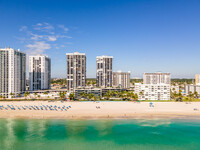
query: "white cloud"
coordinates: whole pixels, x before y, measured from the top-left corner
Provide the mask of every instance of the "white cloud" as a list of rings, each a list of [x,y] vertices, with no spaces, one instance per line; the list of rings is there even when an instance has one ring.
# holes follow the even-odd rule
[[[30,38],[33,40],[38,40],[43,38],[45,36],[41,35],[30,33],[32,37]]]
[[[54,26],[46,22],[42,23],[38,23],[30,27],[24,26],[23,26],[18,30],[23,32],[26,34],[25,37],[18,38],[21,42],[25,44],[25,48],[27,53],[27,55],[33,55],[42,54],[46,53],[46,51],[52,48],[59,49],[65,46],[66,45],[65,41],[67,40],[63,41],[60,39],[65,38],[69,39],[73,37],[71,37],[67,35],[68,27],[67,29],[64,25]],[[58,43],[55,42],[58,41],[61,45],[61,46],[59,45],[53,46]],[[65,31],[64,32],[60,30],[56,30],[59,28]]]
[[[27,30],[27,26],[23,26],[18,30],[21,31],[26,31]]]
[[[43,23],[38,23],[35,25],[34,26],[34,30],[44,31],[47,32],[51,32],[49,31],[54,30],[54,27],[50,24],[45,22]]]
[[[66,32],[70,31],[69,30],[68,28],[63,25],[58,25],[58,27],[62,29]]]
[[[56,41],[58,39],[54,36],[48,36],[47,35],[48,41]]]
[[[42,54],[47,50],[51,48],[50,44],[49,44],[44,41],[36,41],[32,44],[30,44],[26,45],[27,50],[26,50],[29,55],[35,55]]]

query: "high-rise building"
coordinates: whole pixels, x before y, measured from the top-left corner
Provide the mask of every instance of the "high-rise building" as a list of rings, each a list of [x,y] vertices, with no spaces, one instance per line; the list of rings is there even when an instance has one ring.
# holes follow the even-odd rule
[[[19,94],[23,93],[26,89],[26,54],[17,50],[15,50],[11,48],[6,48],[4,49],[0,49],[0,95],[4,97],[9,98],[17,96]]]
[[[113,87],[128,88],[130,88],[130,72],[123,72],[119,71],[117,72],[113,72]]]
[[[112,69],[113,57],[111,56],[97,56],[96,59],[97,71],[96,73],[97,87],[112,87]]]
[[[51,87],[51,60],[50,58],[46,56],[39,55],[37,56],[29,56],[29,90],[33,91],[34,90],[39,90],[50,89]]]
[[[86,83],[86,55],[84,53],[80,53],[76,52],[74,53],[66,53],[67,59],[67,89],[70,91],[75,91],[76,88],[80,88],[85,87]]]
[[[144,73],[143,78],[143,83],[146,84],[170,84],[171,82],[170,80],[171,76],[170,78],[170,73],[161,73],[157,72],[159,73]]]
[[[200,85],[200,74],[196,74],[195,77],[195,85]]]

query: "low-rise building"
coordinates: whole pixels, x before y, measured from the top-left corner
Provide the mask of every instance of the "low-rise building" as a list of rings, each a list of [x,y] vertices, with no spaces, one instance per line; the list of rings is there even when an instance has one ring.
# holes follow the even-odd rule
[[[193,93],[198,92],[196,93],[200,94],[200,85],[195,85],[191,84],[193,85],[185,85],[184,87],[185,91],[185,95],[190,95],[188,94]]]
[[[101,97],[102,97],[102,90],[99,88],[90,89],[92,88],[88,89],[75,89],[75,99],[81,99],[82,97],[81,93],[90,94],[94,94],[94,95],[96,98]]]
[[[135,92],[138,96],[139,100],[170,100],[170,84],[147,84],[135,83]]]

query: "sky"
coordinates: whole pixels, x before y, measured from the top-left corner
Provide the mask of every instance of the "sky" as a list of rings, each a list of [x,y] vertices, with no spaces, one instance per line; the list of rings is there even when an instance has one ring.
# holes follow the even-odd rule
[[[52,77],[61,78],[66,77],[66,53],[77,52],[86,53],[87,61],[87,77],[92,78],[96,77],[96,56],[106,55],[114,57],[113,64],[113,71],[131,71],[131,78],[142,77],[144,72],[170,72],[173,78],[194,78],[194,75],[200,73],[200,0],[0,0],[0,48],[8,47],[19,49],[27,54],[27,56],[41,54],[48,55],[51,59]]]

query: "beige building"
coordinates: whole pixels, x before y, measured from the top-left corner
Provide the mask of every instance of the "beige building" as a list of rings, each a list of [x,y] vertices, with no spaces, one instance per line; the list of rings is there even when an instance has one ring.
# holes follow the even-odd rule
[[[143,80],[144,83],[143,84],[139,83],[135,83],[135,92],[138,96],[139,100],[170,100],[170,87],[171,89],[170,82],[171,78],[170,77],[170,73],[144,73]]]
[[[200,85],[200,74],[196,74],[195,77],[195,85]]]
[[[159,72],[155,73],[144,73],[143,78],[144,81],[142,82],[145,84],[170,84],[171,82],[170,75],[171,77],[170,73],[162,73]]]
[[[128,88],[130,88],[130,72],[123,72],[119,71],[117,72],[113,72],[113,87]]]

